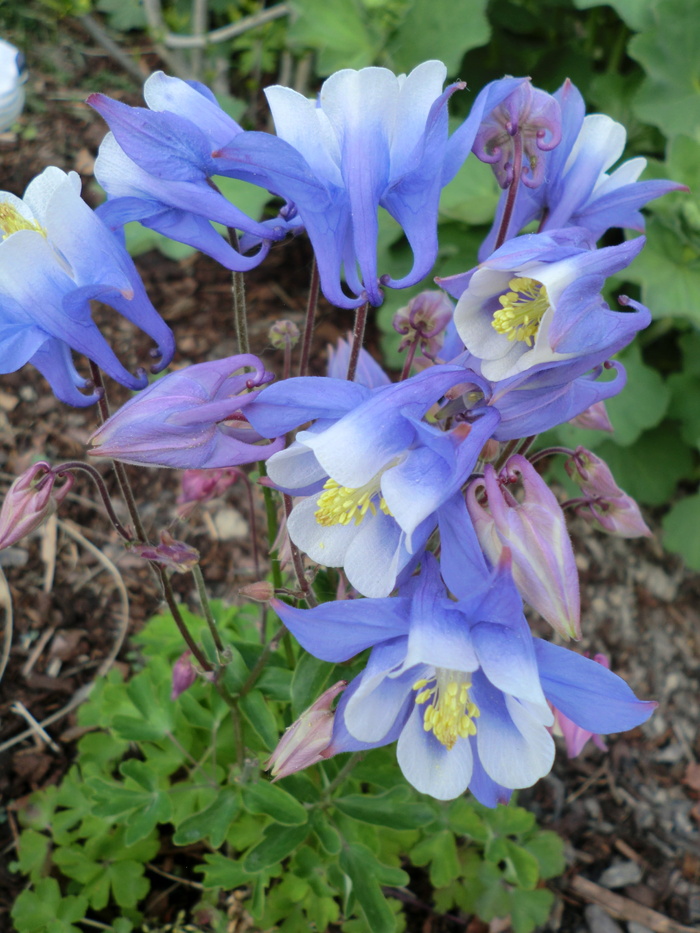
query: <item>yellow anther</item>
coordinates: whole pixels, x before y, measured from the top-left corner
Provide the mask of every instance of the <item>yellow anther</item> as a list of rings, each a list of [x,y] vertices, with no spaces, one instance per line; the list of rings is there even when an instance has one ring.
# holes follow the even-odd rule
[[[436,738],[449,750],[454,746],[458,738],[465,738],[476,734],[476,724],[472,721],[479,717],[479,708],[470,700],[469,691],[471,684],[469,676],[461,672],[443,669],[438,669],[433,678],[417,680],[412,689],[419,691],[414,700],[419,706],[430,699],[430,704],[425,708],[423,716],[423,727],[426,732],[432,731]]]
[[[384,499],[380,494],[380,473],[362,487],[355,489],[341,486],[334,480],[329,478],[324,485],[324,491],[317,501],[318,510],[314,513],[318,524],[326,527],[338,524],[343,525],[349,525],[352,521],[358,526],[368,511],[372,515],[377,515],[377,505],[384,514],[392,515]]]
[[[32,230],[46,237],[46,231],[35,221],[29,220],[20,214],[16,208],[7,202],[0,203],[0,239],[4,240],[13,233],[23,230]]]
[[[493,314],[492,327],[499,333],[507,336],[510,341],[516,340],[525,342],[531,347],[543,316],[550,306],[549,299],[545,286],[533,279],[524,277],[511,279],[508,284],[511,290],[498,298],[501,308]]]

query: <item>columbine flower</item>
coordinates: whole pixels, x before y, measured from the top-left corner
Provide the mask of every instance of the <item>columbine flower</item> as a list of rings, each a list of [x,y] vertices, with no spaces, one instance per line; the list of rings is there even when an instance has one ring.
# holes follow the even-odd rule
[[[580,638],[580,606],[578,572],[562,509],[547,485],[528,461],[520,455],[513,455],[507,462],[498,476],[490,463],[485,466],[483,479],[471,481],[467,493],[467,506],[482,549],[493,566],[497,563],[505,547],[512,553],[514,582],[523,596],[562,636]],[[522,503],[506,488],[508,484],[521,479],[524,493]]]
[[[225,359],[194,365],[165,376],[131,399],[104,423],[90,438],[92,456],[107,457],[125,462],[186,469],[223,468],[266,459],[284,446],[284,437],[269,444],[260,444],[261,437],[246,421],[245,410],[257,398],[258,392],[239,393],[264,385],[274,378],[254,355],[244,354]],[[253,372],[239,372],[248,367]]]
[[[423,415],[453,385],[469,381],[469,374],[459,366],[436,366],[403,382],[371,390],[357,383],[318,377],[291,379],[267,389],[246,412],[252,426],[263,435],[274,437],[312,419],[319,419],[311,428],[299,432],[293,445],[268,460],[268,475],[278,488],[291,495],[305,497],[296,503],[287,523],[291,539],[314,560],[327,566],[343,566],[352,585],[367,597],[386,596],[394,589],[398,573],[417,559],[436,523],[438,509],[465,482],[499,418],[494,408],[477,412],[473,424],[462,423],[446,433],[423,420]]]
[[[323,760],[328,757],[325,752],[331,741],[333,731],[334,713],[331,708],[333,701],[347,686],[347,682],[341,680],[328,689],[286,730],[269,759],[263,764],[264,770],[271,770],[274,782]]]
[[[156,72],[144,84],[144,97],[150,109],[131,107],[100,94],[91,94],[87,102],[102,115],[112,130],[103,140],[95,166],[95,175],[110,199],[97,210],[105,222],[115,230],[133,219],[171,238],[196,247],[230,269],[245,271],[258,265],[267,254],[271,241],[284,237],[288,226],[281,217],[271,223],[258,223],[230,203],[209,180],[222,172],[213,152],[245,131],[221,109],[211,91],[199,82],[188,82]],[[263,244],[254,256],[245,256],[225,240],[212,226],[212,221],[257,237]]]
[[[544,164],[541,153],[554,149],[561,140],[561,113],[558,101],[550,95],[524,81],[484,119],[476,136],[473,148],[474,154],[482,161],[492,164],[499,185],[504,188],[521,181],[529,188],[537,188],[544,180]],[[523,167],[519,178],[514,179],[515,164]]]
[[[42,461],[34,464],[14,481],[7,492],[0,511],[0,550],[9,547],[39,527],[58,507],[70,490],[74,481],[71,473],[64,474],[62,485],[56,486],[56,476],[48,463]]]
[[[153,371],[159,371],[168,364],[174,351],[173,336],[148,299],[133,262],[119,242],[80,197],[80,176],[50,166],[29,185],[22,200],[7,192],[0,192],[0,333],[1,339],[0,372],[14,372],[29,361],[45,376],[59,400],[82,407],[96,401],[97,394],[84,395],[79,390],[89,385],[74,369],[70,349],[86,355],[115,380],[132,389],[143,388],[148,382],[143,370],[134,376],[123,367],[91,318],[90,299],[105,302],[146,332],[158,343],[158,355],[163,357]]]
[[[663,180],[637,181],[646,166],[646,159],[639,157],[625,162],[609,175],[608,170],[618,161],[625,147],[626,129],[604,114],[585,115],[585,104],[578,90],[568,79],[552,97],[560,104],[562,115],[562,136],[560,144],[552,151],[541,153],[539,167],[545,177],[545,183],[533,190],[520,188],[508,230],[516,233],[534,220],[540,219],[540,230],[545,231],[571,226],[586,227],[595,242],[611,227],[621,227],[644,231],[644,219],[639,209],[648,202],[673,190],[688,190],[681,184]],[[505,191],[498,207],[493,227],[480,249],[479,258],[484,259],[492,251],[502,220],[506,197]]]
[[[408,781],[420,791],[441,799],[453,799],[469,788],[481,802],[491,807],[508,800],[511,789],[528,787],[550,770],[554,754],[550,702],[583,728],[600,733],[629,729],[646,720],[657,704],[639,702],[626,684],[601,666],[567,650],[532,638],[522,612],[522,605],[511,580],[506,558],[492,576],[470,567],[461,570],[468,593],[455,602],[445,592],[434,558],[426,556],[420,576],[411,580],[397,597],[328,603],[303,611],[273,600],[274,609],[306,650],[323,660],[341,662],[369,647],[373,649],[364,671],[352,681],[337,707],[333,740],[324,755],[379,746],[398,740],[397,760]]]
[[[553,709],[555,721],[552,734],[563,736],[565,742],[568,758],[574,758],[578,756],[590,739],[602,751],[607,751],[607,746],[601,736],[579,726],[558,709]],[[609,671],[610,665],[609,659],[603,654],[596,654],[592,660],[601,665]]]
[[[419,281],[431,270],[437,255],[437,216],[440,191],[456,174],[470,150],[483,114],[495,108],[523,79],[505,79],[488,86],[477,98],[469,118],[448,140],[447,100],[464,83],[458,82],[442,90],[447,68],[439,61],[428,61],[415,68],[407,77],[379,67],[339,71],[325,81],[316,100],[308,100],[289,88],[276,86],[265,89],[278,136],[256,133],[239,134],[214,154],[222,173],[264,186],[288,201],[290,217],[295,212],[310,238],[318,261],[322,291],[331,303],[344,308],[356,307],[367,300],[374,306],[383,302],[380,284],[402,289]],[[413,267],[407,275],[395,281],[377,268],[378,207],[382,206],[402,226],[414,254]],[[341,268],[352,296],[348,296],[341,287]]]
[[[455,326],[466,347],[484,378],[496,382],[562,361],[584,360],[587,369],[601,362],[630,342],[635,333],[650,323],[650,313],[642,306],[625,299],[638,313],[612,311],[600,295],[605,278],[625,268],[644,246],[644,238],[597,250],[588,248],[584,230],[562,230],[546,234],[523,235],[508,241],[487,259],[468,273],[439,280],[443,288],[459,299],[455,312]]]
[[[9,129],[21,113],[24,105],[25,95],[23,86],[27,79],[27,72],[23,53],[6,41],[0,38],[0,132]]]

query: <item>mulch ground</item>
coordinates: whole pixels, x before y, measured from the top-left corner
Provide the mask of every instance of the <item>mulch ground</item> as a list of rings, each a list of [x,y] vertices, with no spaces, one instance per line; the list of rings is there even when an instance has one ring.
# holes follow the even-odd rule
[[[700,579],[663,551],[657,539],[631,542],[595,535],[575,523],[572,527],[581,577],[584,627],[583,650],[610,654],[614,667],[643,698],[656,698],[661,706],[646,726],[612,740],[607,755],[591,747],[573,762],[560,753],[552,774],[518,799],[535,812],[542,824],[558,831],[566,839],[568,871],[555,885],[559,898],[549,929],[614,933],[626,927],[630,933],[672,933],[700,923],[700,766],[698,673],[700,666]],[[91,486],[79,479],[61,510],[59,520],[0,556],[15,614],[8,668],[0,687],[0,795],[8,811],[0,826],[0,928],[9,926],[8,912],[22,884],[11,872],[15,804],[33,791],[59,781],[72,759],[74,716],[70,710],[46,727],[51,744],[35,734],[22,738],[29,717],[41,723],[70,705],[110,658],[120,636],[120,596],[116,576],[72,530],[94,544],[121,573],[130,601],[129,631],[135,630],[160,607],[157,589],[148,567],[126,554],[94,499]],[[93,204],[92,165],[105,126],[82,101],[96,84],[106,91],[117,67],[78,25],[65,25],[52,45],[37,46],[29,57],[31,110],[24,114],[22,135],[0,137],[0,188],[20,195],[28,182],[48,164],[80,171]],[[137,260],[152,302],[177,333],[177,366],[233,354],[229,273],[204,256],[176,263],[153,251]],[[0,379],[0,491],[38,455],[53,462],[84,457],[86,439],[96,426],[96,410],[70,409],[56,402],[38,373],[29,367]],[[205,576],[214,595],[232,601],[241,585],[254,579],[249,517],[243,486],[230,489],[224,508],[201,509],[177,532],[202,552]],[[299,240],[274,248],[265,264],[246,278],[253,352],[263,354],[268,368],[280,370],[281,361],[266,339],[270,324],[282,317],[301,323],[311,259],[306,242]],[[144,523],[155,532],[172,524],[179,483],[176,471],[129,470],[138,496],[145,502]],[[99,318],[117,354],[132,368],[147,358],[148,340],[113,314]],[[351,314],[322,306],[314,341],[313,368],[322,372],[326,346],[349,328]],[[411,915],[411,929],[427,931],[454,930],[460,925],[419,910]],[[194,600],[186,579],[174,577],[181,599]],[[118,95],[131,104],[142,102],[136,86]],[[127,395],[119,386],[110,386],[111,401],[118,405]],[[484,926],[465,917],[463,927],[475,933]],[[113,663],[125,665],[127,638]],[[153,68],[158,63],[152,54],[144,59]]]

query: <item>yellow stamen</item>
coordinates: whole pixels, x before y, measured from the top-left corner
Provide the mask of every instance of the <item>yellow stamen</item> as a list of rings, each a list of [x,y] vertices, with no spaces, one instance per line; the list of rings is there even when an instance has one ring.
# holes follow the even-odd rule
[[[509,340],[524,341],[531,347],[543,316],[550,306],[549,300],[545,286],[531,278],[514,278],[509,281],[510,291],[500,296],[498,300],[502,307],[493,314],[492,327],[499,333],[507,336]]]
[[[412,687],[418,692],[415,698],[416,704],[421,705],[430,699],[430,704],[424,709],[423,726],[425,732],[432,731],[436,738],[449,750],[453,748],[458,738],[465,738],[476,734],[476,725],[473,720],[479,717],[480,711],[470,698],[469,691],[471,680],[468,675],[457,671],[438,669],[434,678],[417,680]],[[423,689],[429,684],[428,689]]]
[[[377,506],[385,515],[392,515],[384,499],[380,494],[380,484],[381,472],[365,485],[356,489],[341,486],[334,480],[329,478],[323,486],[326,491],[322,493],[317,502],[318,510],[314,513],[317,523],[325,527],[338,524],[347,525],[354,521],[356,525],[360,524],[365,515],[369,512],[373,515],[377,515]]]
[[[16,208],[7,202],[0,203],[0,239],[4,240],[13,233],[26,229],[35,231],[46,237],[46,231],[35,221],[29,220],[20,214]]]

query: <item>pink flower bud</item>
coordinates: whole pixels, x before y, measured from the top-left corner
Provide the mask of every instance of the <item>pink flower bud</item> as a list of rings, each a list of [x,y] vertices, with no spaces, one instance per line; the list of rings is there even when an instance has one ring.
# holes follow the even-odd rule
[[[492,564],[497,564],[504,546],[511,550],[513,579],[524,599],[532,606],[564,637],[580,638],[580,604],[578,574],[563,512],[553,494],[531,464],[522,455],[513,455],[498,476],[490,464],[485,465],[484,478],[471,483],[467,490],[467,506],[482,549]],[[521,502],[505,486],[521,480],[524,494]]]
[[[161,541],[160,545],[140,544],[131,545],[131,550],[140,557],[163,565],[177,572],[188,572],[199,562],[199,552],[194,548],[180,541],[175,540],[167,531],[161,531]]]
[[[599,430],[613,433],[614,429],[609,419],[604,401],[600,401],[595,403],[570,421],[569,423],[578,427],[591,430]]]
[[[555,722],[552,732],[556,735],[560,735],[564,738],[567,750],[567,754],[570,759],[576,757],[581,753],[590,738],[600,750],[607,751],[607,746],[600,736],[584,729],[576,724],[557,709],[553,707]],[[593,660],[610,670],[610,660],[603,654],[596,654]]]
[[[56,475],[49,464],[42,461],[34,464],[14,481],[9,489],[0,511],[0,550],[9,547],[37,528],[53,513],[72,487],[74,480],[71,473],[64,474],[66,480],[56,488]]]
[[[250,599],[261,602],[267,602],[274,597],[275,591],[273,584],[267,581],[258,581],[242,586],[239,590],[240,594]]]
[[[306,768],[324,759],[323,753],[329,746],[332,738],[334,713],[331,709],[332,702],[347,686],[347,682],[341,680],[328,689],[286,730],[276,748],[264,765],[265,770],[271,770],[274,782],[295,772]]]
[[[292,347],[296,346],[300,336],[300,332],[298,326],[293,322],[289,320],[278,320],[269,329],[268,334],[268,338],[275,349],[285,349],[287,346]]]
[[[190,688],[197,678],[197,673],[190,659],[191,653],[188,649],[182,654],[173,667],[172,676],[172,687],[170,699],[174,701],[185,691]]]
[[[565,469],[569,476],[582,490],[587,496],[613,498],[624,494],[622,490],[618,487],[608,466],[602,459],[582,447],[578,447],[572,456],[565,463]]]
[[[577,511],[580,516],[594,527],[615,535],[628,538],[652,535],[642,516],[636,501],[618,487],[608,466],[603,460],[584,448],[578,447],[572,456],[565,462],[565,469],[572,480],[578,484],[584,494],[591,501],[581,504]]]
[[[442,291],[427,290],[414,297],[407,306],[399,309],[394,316],[392,324],[395,331],[405,336],[398,347],[401,352],[417,341],[421,351],[427,357],[431,359],[438,355],[443,339],[439,337],[452,319],[455,306]]]
[[[225,491],[237,481],[243,473],[236,468],[220,468],[208,470],[184,470],[181,480],[181,490],[177,500],[178,506],[178,514],[181,518],[189,515],[196,505],[200,504],[223,495]]]

